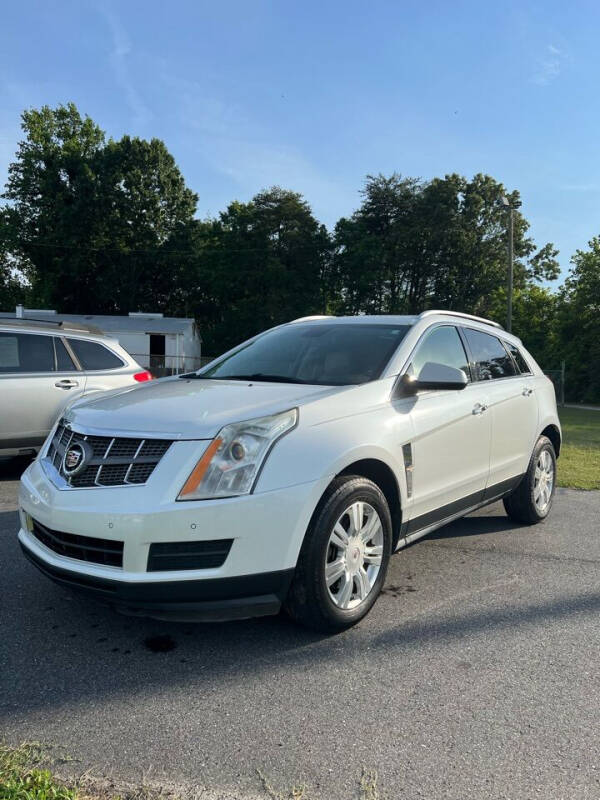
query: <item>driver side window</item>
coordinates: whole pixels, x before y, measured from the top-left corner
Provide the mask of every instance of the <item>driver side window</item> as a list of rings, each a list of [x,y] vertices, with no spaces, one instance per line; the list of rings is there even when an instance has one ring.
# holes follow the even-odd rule
[[[417,377],[425,363],[432,362],[463,370],[469,381],[470,375],[467,356],[457,329],[453,326],[444,325],[435,328],[427,334],[424,339],[418,346],[413,356],[409,371],[412,376]]]

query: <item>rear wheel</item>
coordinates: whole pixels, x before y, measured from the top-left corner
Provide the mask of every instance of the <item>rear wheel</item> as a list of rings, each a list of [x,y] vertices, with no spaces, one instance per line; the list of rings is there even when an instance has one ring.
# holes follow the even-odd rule
[[[535,524],[543,521],[547,518],[552,506],[556,482],[556,457],[553,445],[547,437],[541,436],[535,446],[528,468],[527,472],[518,486],[511,494],[504,499],[504,507],[509,517],[518,522],[526,524]]]
[[[333,482],[324,496],[307,532],[285,607],[294,619],[307,627],[324,632],[337,632],[354,625],[367,614],[377,598],[385,579],[391,550],[392,528],[389,509],[385,497],[379,488],[370,480],[357,476],[342,476]]]

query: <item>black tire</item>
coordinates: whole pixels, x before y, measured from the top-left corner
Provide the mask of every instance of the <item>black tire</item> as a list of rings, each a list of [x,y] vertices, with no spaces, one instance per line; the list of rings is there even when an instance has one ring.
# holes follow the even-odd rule
[[[503,501],[506,512],[511,519],[517,522],[530,525],[537,524],[545,521],[551,509],[556,485],[556,454],[551,441],[546,436],[541,436],[538,440],[532,454],[527,471],[520,483]],[[536,501],[536,492],[538,484],[536,477],[536,470],[540,463],[540,459],[551,465],[552,475],[552,484],[548,502],[542,508]]]
[[[328,633],[338,632],[353,626],[367,614],[375,602],[385,581],[392,545],[392,526],[390,512],[384,495],[377,485],[364,477],[348,475],[336,478],[328,488],[313,516],[302,546],[291,587],[284,605],[286,611],[297,622],[316,631]],[[347,509],[355,502],[367,502],[378,514],[383,535],[381,561],[378,573],[369,592],[359,605],[348,609],[340,608],[331,597],[326,581],[325,570],[333,528]]]

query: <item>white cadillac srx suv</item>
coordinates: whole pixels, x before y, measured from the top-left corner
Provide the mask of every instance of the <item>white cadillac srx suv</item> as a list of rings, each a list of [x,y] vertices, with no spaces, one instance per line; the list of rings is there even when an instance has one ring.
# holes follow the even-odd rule
[[[59,421],[21,480],[19,541],[26,556],[47,576],[128,613],[166,619],[223,620],[276,613],[283,606],[295,620],[321,631],[339,631],[357,622],[370,610],[383,585],[391,553],[449,521],[502,497],[508,516],[525,525],[544,521],[552,505],[561,435],[553,387],[519,340],[494,323],[461,313],[427,311],[417,316],[314,317],[282,325],[244,342],[198,372],[129,387],[75,402]]]

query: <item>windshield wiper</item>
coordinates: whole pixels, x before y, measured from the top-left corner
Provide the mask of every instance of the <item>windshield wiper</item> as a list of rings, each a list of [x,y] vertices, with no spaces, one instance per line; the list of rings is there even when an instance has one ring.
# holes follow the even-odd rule
[[[223,375],[213,376],[217,379],[228,380],[244,380],[255,381],[272,382],[287,383],[302,384],[306,383],[305,381],[291,377],[282,375],[262,373],[258,372],[258,373],[249,374]]]
[[[261,373],[254,373],[250,374],[215,375],[207,375],[197,374],[187,375],[188,378],[219,380],[237,380],[252,381],[271,382],[301,384],[305,384],[305,381],[291,377],[282,375]]]

